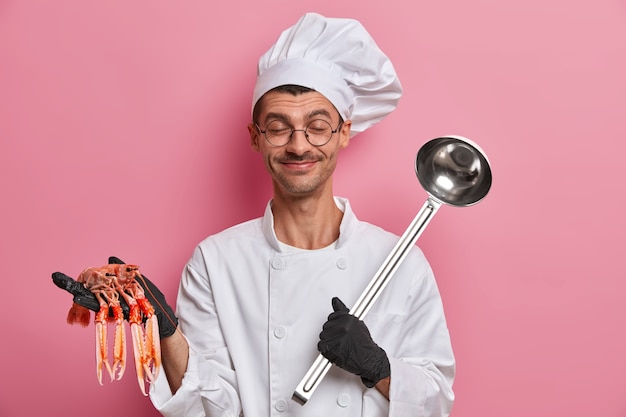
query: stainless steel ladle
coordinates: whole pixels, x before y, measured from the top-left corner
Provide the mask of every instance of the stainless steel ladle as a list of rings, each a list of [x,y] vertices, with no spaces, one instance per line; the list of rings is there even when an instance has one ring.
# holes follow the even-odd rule
[[[492,179],[491,169],[486,155],[475,143],[461,136],[446,136],[433,139],[424,144],[418,151],[415,163],[416,174],[421,185],[429,195],[427,200],[359,298],[349,312],[361,320],[376,300],[434,215],[442,204],[459,207],[469,206],[477,203],[485,197],[491,187]],[[320,354],[294,391],[293,399],[303,405],[307,402],[330,368],[332,364]]]

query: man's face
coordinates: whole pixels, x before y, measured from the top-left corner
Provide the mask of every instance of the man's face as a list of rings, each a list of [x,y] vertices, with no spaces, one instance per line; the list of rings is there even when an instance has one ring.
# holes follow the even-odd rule
[[[293,197],[302,197],[326,191],[332,193],[332,175],[335,169],[339,150],[344,148],[349,144],[350,121],[345,121],[327,144],[317,147],[310,144],[302,131],[294,131],[290,140],[285,146],[274,146],[267,142],[265,137],[252,122],[249,126],[252,148],[262,154],[266,168],[272,177],[275,193],[289,194]],[[261,130],[265,130],[267,125],[274,120],[278,120],[289,125],[293,129],[304,129],[311,120],[320,119],[327,121],[334,129],[340,124],[340,117],[336,109],[324,96],[317,92],[309,92],[295,96],[288,93],[278,92],[268,92],[261,100],[261,110],[256,122]]]

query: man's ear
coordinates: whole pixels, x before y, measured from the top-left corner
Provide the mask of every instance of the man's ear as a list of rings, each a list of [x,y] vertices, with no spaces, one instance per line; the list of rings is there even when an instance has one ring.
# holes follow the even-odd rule
[[[350,141],[351,120],[346,120],[342,125],[340,131],[339,130],[340,136],[340,141],[339,146],[341,149],[345,148],[349,145]]]
[[[248,129],[250,137],[250,144],[251,148],[255,151],[260,151],[259,142],[260,135],[258,130],[256,126],[252,121],[248,126]]]

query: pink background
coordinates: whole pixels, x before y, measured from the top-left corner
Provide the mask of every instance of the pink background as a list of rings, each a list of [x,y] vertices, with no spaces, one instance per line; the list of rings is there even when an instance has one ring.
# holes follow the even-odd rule
[[[66,325],[64,317],[72,299],[53,285],[49,275],[57,270],[76,276],[84,267],[103,264],[111,254],[138,265],[174,301],[180,272],[195,245],[207,235],[261,214],[271,190],[258,155],[249,149],[247,131],[256,61],[282,31],[307,11],[360,19],[393,61],[406,91],[398,109],[382,123],[356,138],[344,153],[335,177],[336,194],[349,197],[359,217],[401,234],[427,197],[414,175],[413,160],[418,149],[427,139],[448,134],[464,135],[480,144],[492,162],[494,185],[486,200],[471,208],[442,207],[419,241],[435,270],[444,300],[458,363],[454,417],[626,416],[625,274],[624,270],[626,113],[626,4],[623,0],[502,2],[498,1],[319,0],[307,6],[301,1],[82,1],[35,2],[0,0],[0,180],[2,203],[0,250],[3,270],[0,417],[43,415],[159,415],[139,392],[132,367],[122,380],[98,386],[93,358],[94,330]]]

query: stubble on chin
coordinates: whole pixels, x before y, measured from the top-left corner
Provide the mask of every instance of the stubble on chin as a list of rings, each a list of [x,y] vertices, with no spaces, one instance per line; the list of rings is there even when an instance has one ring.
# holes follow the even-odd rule
[[[282,173],[277,173],[274,177],[274,182],[283,190],[288,194],[301,195],[310,193],[316,190],[322,182],[318,174],[311,177],[311,173],[295,173],[289,176]]]
[[[273,178],[274,186],[279,188],[288,194],[296,196],[304,196],[313,193],[323,187],[332,175],[335,163],[331,160],[327,160],[324,156],[310,153],[306,153],[302,155],[288,154],[278,155],[271,160],[268,167]],[[296,162],[316,162],[316,168],[312,171],[289,171],[283,168],[283,164]]]

